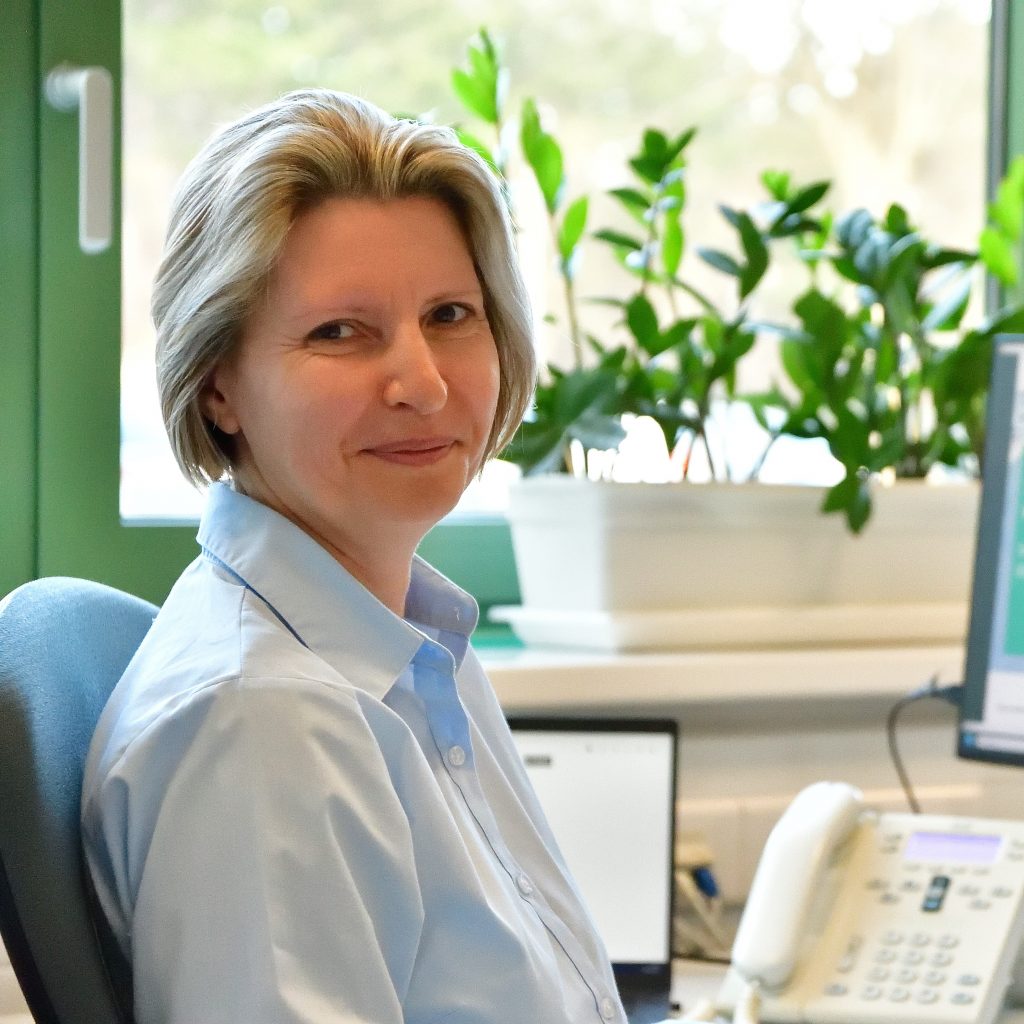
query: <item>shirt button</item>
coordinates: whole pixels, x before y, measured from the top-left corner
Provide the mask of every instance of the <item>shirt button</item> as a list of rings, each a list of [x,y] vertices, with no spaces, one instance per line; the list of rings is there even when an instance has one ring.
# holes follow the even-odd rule
[[[602,1000],[600,1009],[602,1017],[606,1020],[612,1020],[615,1016],[615,1005],[612,999],[608,997],[606,997]]]
[[[450,765],[457,768],[463,766],[466,760],[466,752],[461,746],[455,745],[450,748],[448,752],[448,760]]]
[[[533,894],[534,890],[534,886],[525,874],[520,874],[516,880],[516,884],[518,889],[523,896],[529,896]]]

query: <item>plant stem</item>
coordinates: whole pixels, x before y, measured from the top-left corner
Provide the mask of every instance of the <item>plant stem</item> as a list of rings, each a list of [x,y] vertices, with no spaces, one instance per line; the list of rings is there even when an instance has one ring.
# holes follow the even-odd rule
[[[718,474],[705,430],[704,421],[702,417],[699,435],[707,456],[711,478],[714,482],[718,480]]]
[[[682,468],[682,480],[685,482],[688,478],[689,470],[694,448],[696,441],[696,432],[690,435],[686,453],[683,459]]]
[[[582,368],[583,362],[582,342],[576,305],[575,291],[570,272],[561,257],[559,246],[557,225],[553,214],[549,214],[549,223],[556,254],[559,262],[559,271],[562,278],[574,368],[578,370]]]
[[[768,454],[780,435],[776,432],[771,434],[768,442],[762,451],[754,467],[748,477],[748,482],[756,482],[765,462]]]

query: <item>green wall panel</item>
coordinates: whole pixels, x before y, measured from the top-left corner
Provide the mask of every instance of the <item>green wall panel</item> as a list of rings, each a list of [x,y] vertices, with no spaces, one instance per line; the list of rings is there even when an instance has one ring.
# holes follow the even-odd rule
[[[37,91],[37,20],[34,0],[7,0],[4,10],[4,28],[0,35],[0,65],[4,70],[4,85],[0,93],[0,234],[0,595],[35,575],[37,373],[36,326],[37,294],[36,287],[37,141],[34,97]]]

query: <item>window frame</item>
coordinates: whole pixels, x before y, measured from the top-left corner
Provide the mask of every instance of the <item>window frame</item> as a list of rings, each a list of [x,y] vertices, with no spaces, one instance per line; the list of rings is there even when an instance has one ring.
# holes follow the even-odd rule
[[[121,12],[119,0],[96,0],[87,6],[68,0],[9,0],[7,27],[0,46],[9,85],[2,100],[3,134],[18,143],[0,148],[0,238],[10,241],[0,250],[0,438],[0,518],[0,593],[38,575],[75,575],[98,580],[158,602],[197,551],[194,527],[124,524],[119,515],[120,245],[97,257],[81,254],[76,243],[77,118],[49,109],[41,95],[45,70],[60,62],[104,65],[112,71],[119,110],[121,74]],[[483,607],[519,601],[510,534],[503,516],[444,521],[427,537],[421,549],[425,557],[475,595]],[[988,189],[998,180],[1010,156],[1024,150],[1024,16],[1007,0],[992,0]]]

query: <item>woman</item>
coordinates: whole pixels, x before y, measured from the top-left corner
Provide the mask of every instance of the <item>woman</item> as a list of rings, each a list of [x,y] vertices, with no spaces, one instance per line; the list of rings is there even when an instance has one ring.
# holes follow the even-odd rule
[[[180,184],[154,297],[159,381],[167,432],[185,475],[213,483],[199,533],[202,554],[181,576],[104,712],[87,764],[82,811],[87,860],[101,905],[132,964],[138,1024],[334,1022],[496,1024],[624,1020],[607,958],[539,810],[490,687],[468,642],[478,614],[473,600],[414,556],[415,548],[514,429],[529,398],[533,373],[529,315],[500,190],[483,163],[446,130],[393,119],[360,100],[323,90],[291,94],[223,130],[195,159]]]

